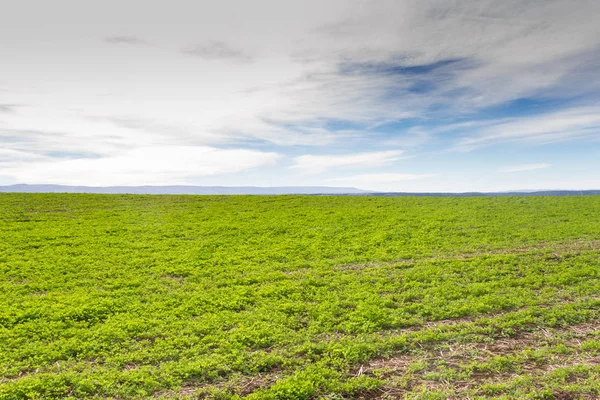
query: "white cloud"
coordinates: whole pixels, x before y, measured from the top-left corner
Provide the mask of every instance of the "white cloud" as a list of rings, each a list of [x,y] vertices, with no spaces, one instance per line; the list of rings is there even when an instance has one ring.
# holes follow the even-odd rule
[[[224,149],[202,146],[169,146],[167,147],[142,147],[109,156],[99,158],[60,160],[48,158],[41,160],[22,162],[21,158],[15,159],[7,167],[3,168],[3,173],[14,177],[18,182],[31,184],[40,183],[105,186],[114,185],[162,185],[185,184],[197,177],[214,175],[235,173],[262,166],[273,165],[281,157],[278,153],[241,149]]]
[[[419,174],[397,173],[375,173],[373,174],[362,174],[354,176],[349,177],[332,179],[331,181],[350,181],[370,183],[394,183],[415,180],[430,178],[438,175],[435,174]]]
[[[218,2],[175,0],[175,5],[157,2],[108,0],[89,4],[74,0],[40,2],[25,0],[11,3],[11,13],[0,13],[0,44],[3,54],[0,70],[3,103],[0,107],[0,141],[4,149],[49,158],[31,163],[42,178],[74,180],[70,166],[111,171],[110,163],[97,160],[116,160],[124,174],[87,174],[100,182],[114,183],[136,179],[153,183],[152,169],[132,172],[130,163],[121,160],[150,149],[217,147],[276,148],[279,153],[291,152],[289,146],[327,147],[335,150],[304,151],[309,154],[355,152],[365,148],[450,147],[466,150],[504,142],[528,141],[535,144],[600,136],[600,110],[597,106],[600,26],[594,16],[600,12],[599,0],[568,1],[479,0],[476,4],[466,0],[390,0],[349,2],[345,0],[308,0],[300,2],[223,0]],[[551,99],[562,108],[560,100],[578,98],[579,107],[533,117],[489,120],[450,126],[444,122],[478,118],[477,111],[523,97],[527,99]],[[294,169],[313,173],[356,165],[364,168],[389,165],[398,155],[358,156],[305,156],[295,159]],[[3,161],[0,174],[16,180],[36,178],[31,166],[9,169]],[[405,127],[379,134],[370,128],[411,117]],[[98,159],[66,160],[57,153],[92,154]],[[188,179],[184,172],[170,173],[173,179]],[[417,119],[425,128],[409,128]],[[276,171],[285,181],[285,168]],[[186,56],[181,50],[194,53],[197,57]]]
[[[231,47],[229,44],[217,41],[211,41],[211,42],[200,44],[190,45],[181,50],[182,53],[195,56],[209,60],[229,60],[237,62],[250,62],[254,59],[248,54],[246,54],[242,51]]]
[[[506,118],[502,120],[494,120],[474,123],[474,130],[466,135],[463,139],[458,142],[457,149],[470,150],[481,146],[504,142],[527,141],[533,143],[547,143],[563,141],[576,138],[596,136],[600,136],[600,107],[577,107],[569,109],[520,118]],[[468,130],[469,126],[463,126]]]
[[[107,43],[116,44],[141,45],[145,45],[143,46],[150,45],[142,39],[132,35],[118,35],[114,36],[106,37],[104,41]]]
[[[214,144],[223,136],[230,141],[242,136],[286,145],[323,143],[314,136],[327,136],[329,144],[343,141],[322,124],[312,136],[294,126],[334,119],[366,123],[429,115],[434,104],[449,114],[465,112],[523,97],[549,92],[559,93],[593,92],[597,79],[584,79],[593,70],[600,25],[591,17],[600,11],[599,1],[580,1],[575,8],[569,0],[537,2],[481,0],[476,6],[464,1],[420,0],[357,2],[309,0],[295,3],[261,0],[249,4],[239,1],[205,2],[178,1],[179,6],[153,5],[134,0],[125,5],[115,0],[107,0],[100,5],[83,7],[75,1],[60,0],[50,7],[36,5],[40,14],[55,22],[47,26],[31,16],[27,2],[14,3],[10,13],[0,16],[0,45],[4,53],[2,75],[12,77],[7,83],[7,94],[26,105],[32,102],[49,109],[79,109],[110,117],[129,116],[143,120],[160,120],[157,124],[176,127],[174,135]],[[378,73],[377,65],[424,67],[425,74]],[[179,49],[197,41],[202,45],[192,48],[203,57],[184,57]],[[243,58],[252,53],[255,63],[214,63],[215,59]],[[74,124],[73,118],[63,115],[45,128],[55,131],[54,124]],[[465,60],[442,69],[426,69],[438,61]],[[138,43],[144,40],[157,46],[122,47],[111,43]],[[340,64],[364,66],[351,73],[341,73]],[[424,93],[414,89],[413,85],[423,80],[431,86]],[[277,130],[262,123],[264,118],[281,123]],[[131,32],[120,36],[106,37],[117,32]],[[45,65],[41,75],[34,65]]]
[[[393,151],[367,152],[342,155],[303,155],[295,158],[295,164],[289,168],[299,169],[312,174],[320,173],[333,168],[349,167],[362,168],[368,168],[377,167],[399,160],[404,151],[396,150]]]
[[[549,168],[551,167],[551,164],[543,163],[539,163],[541,164],[526,164],[513,166],[502,168],[501,167],[500,172],[519,172],[530,171]]]
[[[369,190],[386,192],[401,191],[415,191],[414,186],[407,186],[406,183],[436,177],[438,174],[422,174],[400,173],[374,173],[372,174],[361,174],[342,178],[330,179],[331,182],[342,182],[346,185],[363,189]],[[416,191],[424,191],[421,189],[417,189]]]
[[[0,163],[10,163],[16,160],[27,160],[29,161],[39,159],[44,159],[41,156],[30,153],[23,151],[16,150],[3,148],[0,148]]]

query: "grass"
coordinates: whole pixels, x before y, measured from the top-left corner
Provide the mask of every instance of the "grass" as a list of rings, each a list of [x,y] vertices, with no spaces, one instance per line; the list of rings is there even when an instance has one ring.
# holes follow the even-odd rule
[[[143,196],[40,194],[0,194],[0,399],[105,398],[317,399],[596,398],[600,395],[600,197],[386,198],[382,197],[238,196]]]

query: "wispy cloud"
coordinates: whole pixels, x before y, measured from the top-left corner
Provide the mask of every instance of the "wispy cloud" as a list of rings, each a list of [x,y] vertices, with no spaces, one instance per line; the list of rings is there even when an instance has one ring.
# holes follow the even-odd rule
[[[551,164],[543,163],[539,163],[541,164],[527,164],[505,167],[500,169],[500,172],[512,173],[513,172],[520,172],[537,170],[549,168],[551,167]]]
[[[252,62],[253,58],[251,55],[226,43],[221,41],[211,41],[204,43],[196,44],[185,47],[181,50],[182,53],[195,56],[203,59],[212,60],[227,60],[244,63]]]
[[[381,141],[383,145],[391,147],[402,147],[406,148],[411,147],[419,147],[431,142],[434,139],[433,132],[422,127],[417,126],[402,130],[401,132],[394,132],[393,137]]]
[[[363,184],[397,183],[402,182],[422,179],[431,178],[437,176],[436,174],[420,174],[398,173],[377,173],[373,174],[361,174],[353,176],[341,178],[331,179],[331,181],[359,182]]]
[[[136,36],[132,35],[119,35],[107,37],[103,40],[107,43],[116,44],[139,45],[144,46],[150,45],[148,42]]]
[[[243,149],[224,149],[202,146],[191,147],[171,146],[169,147],[143,147],[100,158],[76,159],[63,159],[31,157],[26,163],[22,153],[9,153],[4,155],[14,159],[5,161],[3,171],[22,183],[50,183],[80,185],[92,184],[97,185],[161,185],[190,183],[194,178],[205,176],[236,173],[261,166],[272,165],[282,157],[277,153]]]
[[[414,183],[436,177],[439,175],[430,173],[422,174],[408,173],[386,172],[381,173],[361,174],[327,180],[330,182],[337,182],[346,185],[363,189],[386,192],[399,191],[424,191],[421,189],[416,189]]]
[[[333,168],[345,168],[349,167],[360,168],[372,168],[388,164],[399,159],[402,155],[404,151],[396,150],[391,151],[371,152],[340,155],[304,155],[294,158],[294,164],[290,168],[298,169],[308,173],[320,173]]]
[[[84,153],[108,160],[145,147],[228,147],[286,154],[293,168],[279,168],[273,175],[316,183],[322,170],[356,174],[377,171],[394,173],[395,149],[418,149],[420,153],[409,165],[418,169],[426,156],[431,164],[448,163],[439,170],[456,170],[455,179],[464,179],[464,163],[456,162],[457,150],[494,151],[494,146],[538,146],[543,144],[584,140],[597,146],[600,135],[599,23],[592,17],[600,13],[600,2],[559,0],[541,1],[496,0],[465,1],[415,0],[351,2],[341,0],[289,2],[266,0],[236,1],[234,14],[231,2],[207,2],[147,7],[140,14],[138,5],[124,7],[112,0],[88,8],[55,6],[46,9],[44,17],[58,22],[43,28],[29,18],[30,7],[17,1],[11,7],[11,17],[0,22],[0,46],[3,50],[2,75],[11,78],[0,81],[3,98],[27,106],[15,111],[10,103],[0,107],[0,141],[5,149],[40,155],[49,154],[54,162]],[[138,51],[127,53],[127,63],[115,47],[153,46],[156,42],[164,52]],[[481,161],[472,154],[462,153],[466,161]],[[34,65],[45,65],[44,74],[39,74]],[[120,19],[99,18],[118,13]]]
[[[0,104],[0,113],[11,113],[15,112],[15,111],[18,106],[13,104]]]
[[[45,159],[45,157],[31,153],[23,151],[10,149],[0,148],[0,167],[7,167],[14,166],[15,163],[28,162]]]
[[[600,136],[600,107],[578,107],[570,109],[520,118],[509,118],[502,121],[490,121],[486,123],[476,125],[477,129],[459,141],[458,148],[473,149],[477,147],[494,143],[525,140],[530,142],[545,143],[554,142],[592,135]]]

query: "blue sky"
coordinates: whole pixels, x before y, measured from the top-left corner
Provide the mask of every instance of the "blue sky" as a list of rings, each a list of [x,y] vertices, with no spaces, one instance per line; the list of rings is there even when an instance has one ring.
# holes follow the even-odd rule
[[[101,186],[114,185],[160,185],[345,186],[388,191],[483,191],[600,188],[600,43],[600,2],[583,0],[431,1],[240,1],[104,2],[90,3],[60,0],[45,3],[26,0],[8,5],[0,16],[0,184],[39,183]]]

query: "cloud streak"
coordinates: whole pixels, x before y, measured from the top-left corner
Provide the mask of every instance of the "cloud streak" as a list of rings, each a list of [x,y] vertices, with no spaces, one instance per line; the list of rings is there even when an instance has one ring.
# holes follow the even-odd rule
[[[510,173],[519,172],[531,171],[549,168],[551,167],[551,164],[543,163],[539,163],[541,164],[526,164],[507,167],[502,168],[501,167],[500,172]]]
[[[473,149],[481,146],[504,142],[525,141],[540,143],[547,143],[567,140],[589,136],[600,136],[600,108],[594,107],[579,107],[527,117],[506,119],[502,121],[489,121],[481,126],[458,143],[458,148],[467,149]]]
[[[9,104],[0,104],[0,113],[12,113],[16,111],[17,105]]]
[[[148,46],[149,43],[142,39],[136,36],[132,35],[120,35],[122,36],[116,35],[118,36],[110,36],[104,39],[105,43],[116,44],[136,45],[141,46]]]
[[[403,152],[399,150],[393,150],[389,151],[373,152],[341,155],[304,155],[294,158],[294,164],[290,168],[313,174],[321,173],[330,169],[345,168],[371,168],[389,164],[401,158]]]
[[[385,172],[380,173],[360,174],[357,175],[331,179],[329,181],[364,189],[384,192],[407,191],[414,191],[413,186],[409,185],[413,182],[424,181],[437,177],[439,174],[423,173],[419,174],[411,173]]]
[[[0,14],[0,44],[4,55],[0,70],[2,93],[11,104],[0,105],[0,137],[3,149],[51,158],[47,162],[69,162],[75,157],[113,160],[146,148],[227,148],[278,154],[286,168],[279,168],[268,177],[291,183],[317,183],[349,170],[357,176],[373,172],[395,174],[395,161],[407,155],[393,152],[410,148],[410,171],[431,170],[455,173],[456,180],[463,176],[470,161],[500,165],[500,146],[544,152],[542,145],[596,143],[600,137],[599,23],[592,17],[600,13],[599,1],[537,0],[478,1],[410,0],[351,2],[341,0],[282,3],[274,0],[203,2],[182,1],[175,7],[132,0],[125,5],[115,0],[85,6],[74,1],[64,0],[38,8],[44,21],[31,18],[30,7],[20,1],[11,6],[11,14]],[[12,180],[26,178],[15,169],[4,169],[0,174]],[[546,173],[560,173],[562,167],[556,161]],[[524,154],[522,163],[543,157]],[[105,183],[108,176],[89,176]],[[28,105],[15,111],[12,103]],[[130,170],[123,161],[124,175]]]
[[[430,178],[438,175],[435,174],[420,174],[398,173],[376,173],[374,174],[362,174],[348,177],[332,179],[331,181],[346,182],[360,182],[368,185],[368,184],[372,183],[376,184],[383,183],[395,183],[416,180]]]
[[[47,157],[43,158],[32,156],[25,162],[24,153],[4,154],[14,158],[7,161],[2,171],[15,177],[20,183],[42,183],[84,185],[92,183],[99,186],[112,185],[153,185],[188,184],[195,178],[207,176],[237,173],[250,169],[275,164],[281,157],[278,153],[239,149],[224,149],[202,146],[191,147],[187,146],[172,146],[168,147],[144,147],[122,152],[114,155],[98,158],[59,160]]]
[[[221,41],[211,41],[209,42],[185,46],[181,51],[183,54],[190,55],[208,60],[225,60],[243,63],[248,63],[253,61],[253,57],[241,50],[237,49],[226,43]]]

